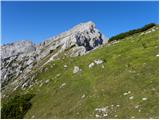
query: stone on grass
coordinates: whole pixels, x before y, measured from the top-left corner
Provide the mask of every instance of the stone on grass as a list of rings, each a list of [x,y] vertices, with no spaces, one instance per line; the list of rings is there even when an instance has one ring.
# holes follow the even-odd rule
[[[104,62],[102,60],[98,59],[99,60],[95,60],[93,61],[97,64],[102,64]]]
[[[85,98],[85,94],[84,93],[81,97],[82,99]]]
[[[104,65],[102,65],[102,68],[104,68]]]
[[[116,105],[116,107],[120,107],[120,105]]]
[[[131,93],[131,91],[126,92],[122,94],[125,96]]]
[[[102,115],[105,117],[107,117],[109,115],[106,113]]]
[[[148,99],[146,98],[142,98],[143,101],[146,101]]]
[[[66,84],[67,83],[63,83],[60,87],[61,88],[63,88]]]
[[[88,67],[91,68],[95,65],[93,62],[89,64]]]
[[[55,76],[56,78],[60,76],[61,74],[60,73]]]
[[[128,95],[128,93],[123,93],[124,96]]]
[[[99,115],[100,118],[107,117],[108,115],[108,106],[100,108],[95,108],[95,110],[97,114],[95,115]]]
[[[43,83],[42,83],[38,86],[41,87],[43,86]]]
[[[135,96],[130,96],[129,98],[131,101],[134,97]]]
[[[65,65],[64,64],[64,68],[67,68],[69,66]]]
[[[51,80],[46,80],[45,82],[46,84]]]
[[[135,109],[138,109],[139,107],[139,105],[137,105],[136,104]]]
[[[107,111],[107,107],[103,107],[101,108],[96,108],[95,111],[100,112],[106,112]]]
[[[141,112],[141,109],[139,109],[138,112]]]
[[[101,116],[97,114],[95,115],[97,119],[98,118]]]
[[[32,117],[32,119],[36,117],[33,115],[32,115],[31,119]]]
[[[74,74],[80,72],[81,70],[78,66],[74,66],[73,72]]]

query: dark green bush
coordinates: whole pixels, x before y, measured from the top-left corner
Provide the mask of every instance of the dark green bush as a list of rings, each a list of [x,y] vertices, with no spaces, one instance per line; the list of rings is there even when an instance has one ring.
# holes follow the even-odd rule
[[[143,48],[147,48],[147,47],[146,43],[142,43]]]
[[[15,95],[15,96],[11,98],[6,102],[2,105],[1,114],[1,118],[4,119],[22,119],[27,111],[30,109],[31,105],[30,101],[33,96],[33,94],[27,94],[23,95]]]
[[[157,26],[155,25],[157,24],[151,23],[149,24],[148,24],[141,28],[128,31],[129,32],[125,32],[114,36],[109,39],[108,42],[110,42],[116,40],[122,39],[129,36],[134,34],[137,33],[145,31],[153,27],[153,26]]]

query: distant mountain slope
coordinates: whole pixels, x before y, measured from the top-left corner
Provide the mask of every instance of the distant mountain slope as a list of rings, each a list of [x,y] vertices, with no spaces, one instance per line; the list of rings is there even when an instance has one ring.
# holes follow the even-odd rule
[[[22,89],[18,89],[13,92],[12,95],[17,94],[25,94],[27,93],[36,95],[31,99],[31,107],[24,117],[25,118],[123,118],[158,118],[158,88],[159,90],[158,81],[158,60],[159,56],[158,51],[158,42],[159,36],[158,25],[146,31],[135,34],[131,36],[125,38],[120,41],[114,41],[108,44],[108,43],[85,55],[72,58],[68,57],[63,57],[63,53],[61,59],[54,61],[48,63],[44,65],[42,69],[35,68],[35,76],[32,82],[29,86],[25,87],[25,83],[22,87]],[[6,93],[7,96],[7,90]]]

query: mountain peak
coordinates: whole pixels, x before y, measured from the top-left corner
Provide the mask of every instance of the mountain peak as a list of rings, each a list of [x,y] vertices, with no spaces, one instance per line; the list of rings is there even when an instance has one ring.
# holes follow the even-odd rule
[[[95,24],[91,21],[87,21],[89,22],[81,23],[75,26],[67,31],[60,34],[48,40],[46,40],[38,45],[33,45],[31,41],[28,41],[24,40],[15,42],[10,44],[4,45],[1,47],[2,49],[1,51],[3,64],[2,65],[3,72],[2,77],[3,80],[2,83],[4,86],[4,83],[8,83],[9,80],[15,77],[18,77],[23,71],[24,75],[30,72],[33,66],[42,66],[54,60],[60,59],[60,54],[63,54],[63,57],[71,57],[80,56],[85,54],[102,44],[103,44],[102,34],[96,29]],[[7,72],[6,70],[6,66],[4,65],[8,65]],[[45,62],[42,60],[46,58]],[[22,81],[23,83],[24,79],[22,75],[23,80]],[[43,61],[43,64],[40,63]],[[17,63],[21,63],[22,64],[17,64]],[[36,63],[38,64],[33,64]]]

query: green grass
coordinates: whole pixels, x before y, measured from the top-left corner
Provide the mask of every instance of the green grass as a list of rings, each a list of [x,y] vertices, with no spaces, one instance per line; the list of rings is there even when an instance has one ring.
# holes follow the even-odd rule
[[[108,116],[104,118],[115,118],[115,114],[119,118],[130,118],[133,116],[136,118],[158,118],[158,57],[156,56],[158,53],[158,31],[143,35],[144,36],[139,36],[140,34],[133,35],[131,39],[131,37],[126,38],[115,44],[110,46],[106,46],[97,49],[84,56],[77,57],[73,58],[66,58],[62,60],[55,61],[50,63],[45,66],[49,70],[46,72],[41,72],[39,71],[37,76],[35,79],[38,81],[44,81],[49,79],[50,82],[40,87],[40,84],[34,85],[33,87],[23,91],[23,92],[34,93],[35,95],[31,101],[32,106],[25,116],[25,118],[96,118],[95,115],[96,115],[95,108],[103,107],[108,106]],[[100,65],[96,65],[89,70],[88,65],[96,59],[101,59],[105,61],[103,64],[105,68],[102,68],[102,64]],[[78,66],[83,70],[76,74],[72,73],[74,66]],[[123,94],[128,91],[131,91],[131,94],[124,96]],[[134,99],[130,100],[129,97],[134,95]],[[142,98],[147,98],[147,101],[142,101]],[[141,106],[137,109],[135,109],[136,104],[137,105]],[[63,83],[67,84],[61,88],[60,87]],[[65,70],[64,68],[65,63],[68,66]],[[84,95],[85,93],[85,98],[80,98]],[[120,107],[115,107],[116,105],[120,105]],[[57,74],[60,74],[60,76],[56,77]]]
[[[109,106],[109,110],[107,118],[114,118],[115,114],[119,116],[116,118],[130,118],[133,116],[136,118],[158,118],[158,57],[155,56],[158,54],[158,31],[142,36],[138,36],[139,34],[131,38],[127,38],[120,42],[111,46],[100,48],[84,56],[73,58],[68,58],[61,60],[49,63],[46,67],[48,67],[48,71],[43,73],[39,73],[36,79],[39,80],[45,80],[49,79],[51,81],[41,87],[37,86],[39,85],[33,87],[33,89],[28,91],[35,93],[36,95],[32,100],[32,108],[28,112],[24,118],[31,118],[33,115],[36,118],[95,118],[95,108]],[[106,62],[102,64],[106,67],[103,69],[100,64],[95,66],[91,69],[87,68],[90,63],[96,59],[102,59]],[[76,74],[72,73],[74,66],[78,66],[83,70]],[[130,95],[125,96],[122,94],[128,91],[132,91]],[[117,105],[117,104],[121,106],[118,108],[114,106],[111,110],[111,105]],[[68,65],[68,69],[64,69],[64,64]],[[67,84],[62,88],[59,87],[64,83]],[[134,99],[130,100],[129,97],[134,95]],[[148,98],[146,101],[142,101],[143,97]],[[141,106],[137,109],[135,109],[136,104]],[[58,78],[54,78],[57,74],[61,74]],[[86,98],[80,98],[84,93]],[[54,64],[56,65],[51,68],[50,66]],[[146,45],[145,49],[143,44]]]

